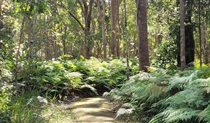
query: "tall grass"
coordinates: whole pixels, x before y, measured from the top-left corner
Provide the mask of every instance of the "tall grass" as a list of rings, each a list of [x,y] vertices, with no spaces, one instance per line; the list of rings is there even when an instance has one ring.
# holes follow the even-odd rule
[[[40,114],[42,109],[41,110],[41,105],[37,98],[38,95],[39,97],[40,92],[35,90],[28,92],[21,92],[21,93],[11,97],[11,101],[9,110],[11,117],[11,121],[14,123],[45,123],[45,121]]]

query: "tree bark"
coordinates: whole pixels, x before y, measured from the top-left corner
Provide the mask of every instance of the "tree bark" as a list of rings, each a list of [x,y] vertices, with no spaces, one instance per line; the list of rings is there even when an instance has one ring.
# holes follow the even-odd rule
[[[0,16],[2,16],[2,8],[3,0],[0,0]]]
[[[63,50],[63,54],[66,55],[67,54],[66,49],[66,37],[67,31],[67,27],[62,28],[65,30],[63,30],[64,32],[63,36],[62,34],[62,38]]]
[[[185,53],[186,65],[190,65],[189,64],[194,62],[195,44],[193,31],[193,27],[191,19],[192,15],[192,12],[193,0],[185,0],[185,25],[186,23],[185,28]],[[181,66],[180,51],[180,31],[177,35],[177,43],[178,53],[177,60],[178,66]],[[177,0],[179,1],[181,0]]]
[[[101,24],[102,30],[102,36],[103,50],[103,58],[106,59],[107,57],[107,52],[106,48],[107,44],[106,38],[105,25],[105,11],[106,13],[105,8],[106,8],[105,3],[106,5],[105,0],[102,0],[102,9],[103,7],[102,12],[102,16],[101,20],[102,26]]]
[[[137,0],[137,17],[138,31],[139,47],[139,64],[140,70],[144,71],[148,71],[147,68],[150,64],[149,65],[149,60],[148,43],[148,39],[147,22],[147,0]]]
[[[198,10],[198,30],[199,36],[200,50],[200,68],[202,65],[202,60],[203,56],[202,58],[203,54],[202,50],[203,51],[202,45],[202,41],[201,28],[201,5],[200,0],[198,0],[198,5],[199,3],[198,7],[199,5]]]
[[[183,71],[186,67],[185,51],[185,26],[184,22],[185,18],[185,10],[184,6],[185,6],[184,0],[180,0],[180,52],[181,64],[181,68]]]
[[[33,43],[34,38],[33,40],[34,35],[33,37],[34,33],[34,25],[33,21],[35,20],[33,20],[34,16],[33,18],[30,16],[28,16],[28,44],[29,48],[28,46],[29,50],[29,53],[28,58],[31,59],[33,58],[33,45],[34,41]]]
[[[93,4],[94,0],[89,0],[89,4],[88,5],[86,0],[80,0],[78,1],[82,10],[85,22],[84,35],[85,36],[84,39],[84,54],[86,58],[90,58],[93,45],[92,47],[92,43],[94,43],[89,39],[88,39],[90,34],[90,30],[91,22],[92,18],[91,17]]]
[[[209,27],[208,29],[209,25],[209,18],[210,10],[209,12],[210,8],[209,5],[210,7],[210,1],[206,6],[206,14],[205,18],[206,16],[205,21],[205,30],[204,28],[205,32],[204,31],[205,36],[204,39],[205,37],[204,55],[204,63],[207,64],[209,63],[210,44],[208,41],[209,37]]]
[[[117,27],[119,16],[118,18],[119,14],[119,0],[111,0],[111,54],[115,56],[119,56],[117,55],[119,54],[117,50],[120,50],[116,47],[119,47],[116,45],[120,45],[119,44],[117,41],[118,27]]]
[[[18,81],[19,65],[18,67],[19,62],[20,50],[20,46],[22,41],[24,37],[24,27],[26,18],[26,14],[24,14],[23,17],[21,26],[20,35],[16,50],[17,54],[16,52],[15,66],[15,70],[14,79],[15,77],[14,87],[18,88],[17,87]],[[28,0],[26,0],[26,5],[28,5]],[[26,9],[25,10],[26,12]]]

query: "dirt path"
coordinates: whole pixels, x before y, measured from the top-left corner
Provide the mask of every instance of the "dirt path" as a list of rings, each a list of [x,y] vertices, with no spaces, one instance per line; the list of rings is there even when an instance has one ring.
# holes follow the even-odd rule
[[[95,97],[93,98],[86,98],[75,102],[70,105],[71,110],[77,119],[76,118],[76,122],[83,123],[83,122],[88,123],[115,123],[115,118],[114,120],[115,114],[109,111],[110,107],[109,108],[110,104],[109,101],[105,98],[99,97]]]

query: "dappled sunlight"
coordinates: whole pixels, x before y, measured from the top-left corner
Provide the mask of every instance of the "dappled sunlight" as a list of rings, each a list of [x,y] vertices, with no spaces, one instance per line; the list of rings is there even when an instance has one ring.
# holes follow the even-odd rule
[[[115,114],[109,110],[109,101],[107,99],[99,97],[94,97],[96,98],[89,98],[83,99],[79,101],[75,102],[70,105],[70,109],[71,108],[73,113],[78,121],[79,122],[100,122],[98,123],[107,122],[115,122],[115,118],[114,120]]]

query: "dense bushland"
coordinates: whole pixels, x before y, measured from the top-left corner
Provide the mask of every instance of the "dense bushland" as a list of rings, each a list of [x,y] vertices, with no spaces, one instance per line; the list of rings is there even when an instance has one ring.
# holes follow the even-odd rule
[[[37,98],[41,96],[44,100],[46,97],[49,100],[55,101],[62,100],[70,100],[77,96],[84,97],[99,95],[106,91],[109,91],[114,88],[118,88],[122,86],[125,82],[127,78],[126,73],[133,75],[138,71],[137,61],[131,59],[129,73],[127,72],[126,61],[123,59],[111,59],[107,61],[103,61],[95,58],[92,58],[88,60],[82,57],[78,60],[79,59],[75,59],[69,60],[67,56],[51,61],[32,61],[34,63],[30,63],[31,61],[24,61],[20,62],[17,80],[17,83],[14,79],[14,66],[2,67],[1,79],[0,98],[0,122],[21,122],[26,123],[35,119],[40,119],[36,122],[45,122],[41,115],[43,101]],[[44,105],[48,103],[45,100]]]
[[[46,98],[51,101],[64,100],[71,100],[76,96],[85,97],[89,96],[100,95],[105,91],[110,92],[104,94],[105,96],[110,95],[112,100],[116,101],[121,105],[117,109],[117,117],[123,116],[124,120],[155,123],[186,123],[197,122],[199,123],[210,122],[209,110],[210,104],[209,98],[210,96],[210,67],[196,68],[189,68],[184,71],[164,69],[152,67],[149,67],[149,73],[143,72],[139,72],[137,62],[135,59],[130,59],[130,67],[128,71],[125,59],[112,59],[105,61],[96,58],[86,59],[82,57],[79,59],[71,59],[64,57],[62,57],[52,61],[38,61],[31,64],[23,61],[20,66],[18,77],[18,82],[15,87],[13,83],[13,69],[12,64],[2,64],[1,72],[0,105],[0,121],[5,123],[14,122],[27,122],[34,119],[38,122],[48,122],[42,116],[43,109],[45,109],[50,105],[45,105],[45,108],[41,108],[46,102],[37,98],[41,96]],[[126,76],[127,72],[130,76],[129,81]]]
[[[131,106],[126,108],[125,109],[123,105],[118,111],[116,116],[125,115],[131,115],[127,118],[137,121],[140,121],[152,123],[199,123],[210,122],[209,112],[210,102],[209,98],[210,96],[209,90],[210,86],[210,69],[208,66],[207,68],[197,69],[188,69],[184,71],[177,71],[151,68],[151,73],[147,73],[141,72],[138,74],[133,76],[119,89],[115,89],[111,91],[110,95],[116,100],[117,100],[123,104],[129,103]]]
[[[45,94],[53,96],[57,96],[63,99],[63,97],[71,94],[71,92],[77,92],[85,96],[85,95],[90,96],[92,91],[94,95],[102,94],[104,91],[108,91],[116,87],[120,87],[124,83],[127,78],[126,77],[127,70],[125,60],[121,59],[113,59],[109,61],[102,61],[96,58],[92,58],[88,60],[81,57],[80,60],[65,60],[61,58],[57,60],[52,61],[37,62],[32,65],[28,65],[27,67],[24,67],[18,78],[19,84],[21,89],[28,90],[34,89],[39,90]],[[137,70],[137,64],[131,62],[131,68],[129,74],[134,74]]]

